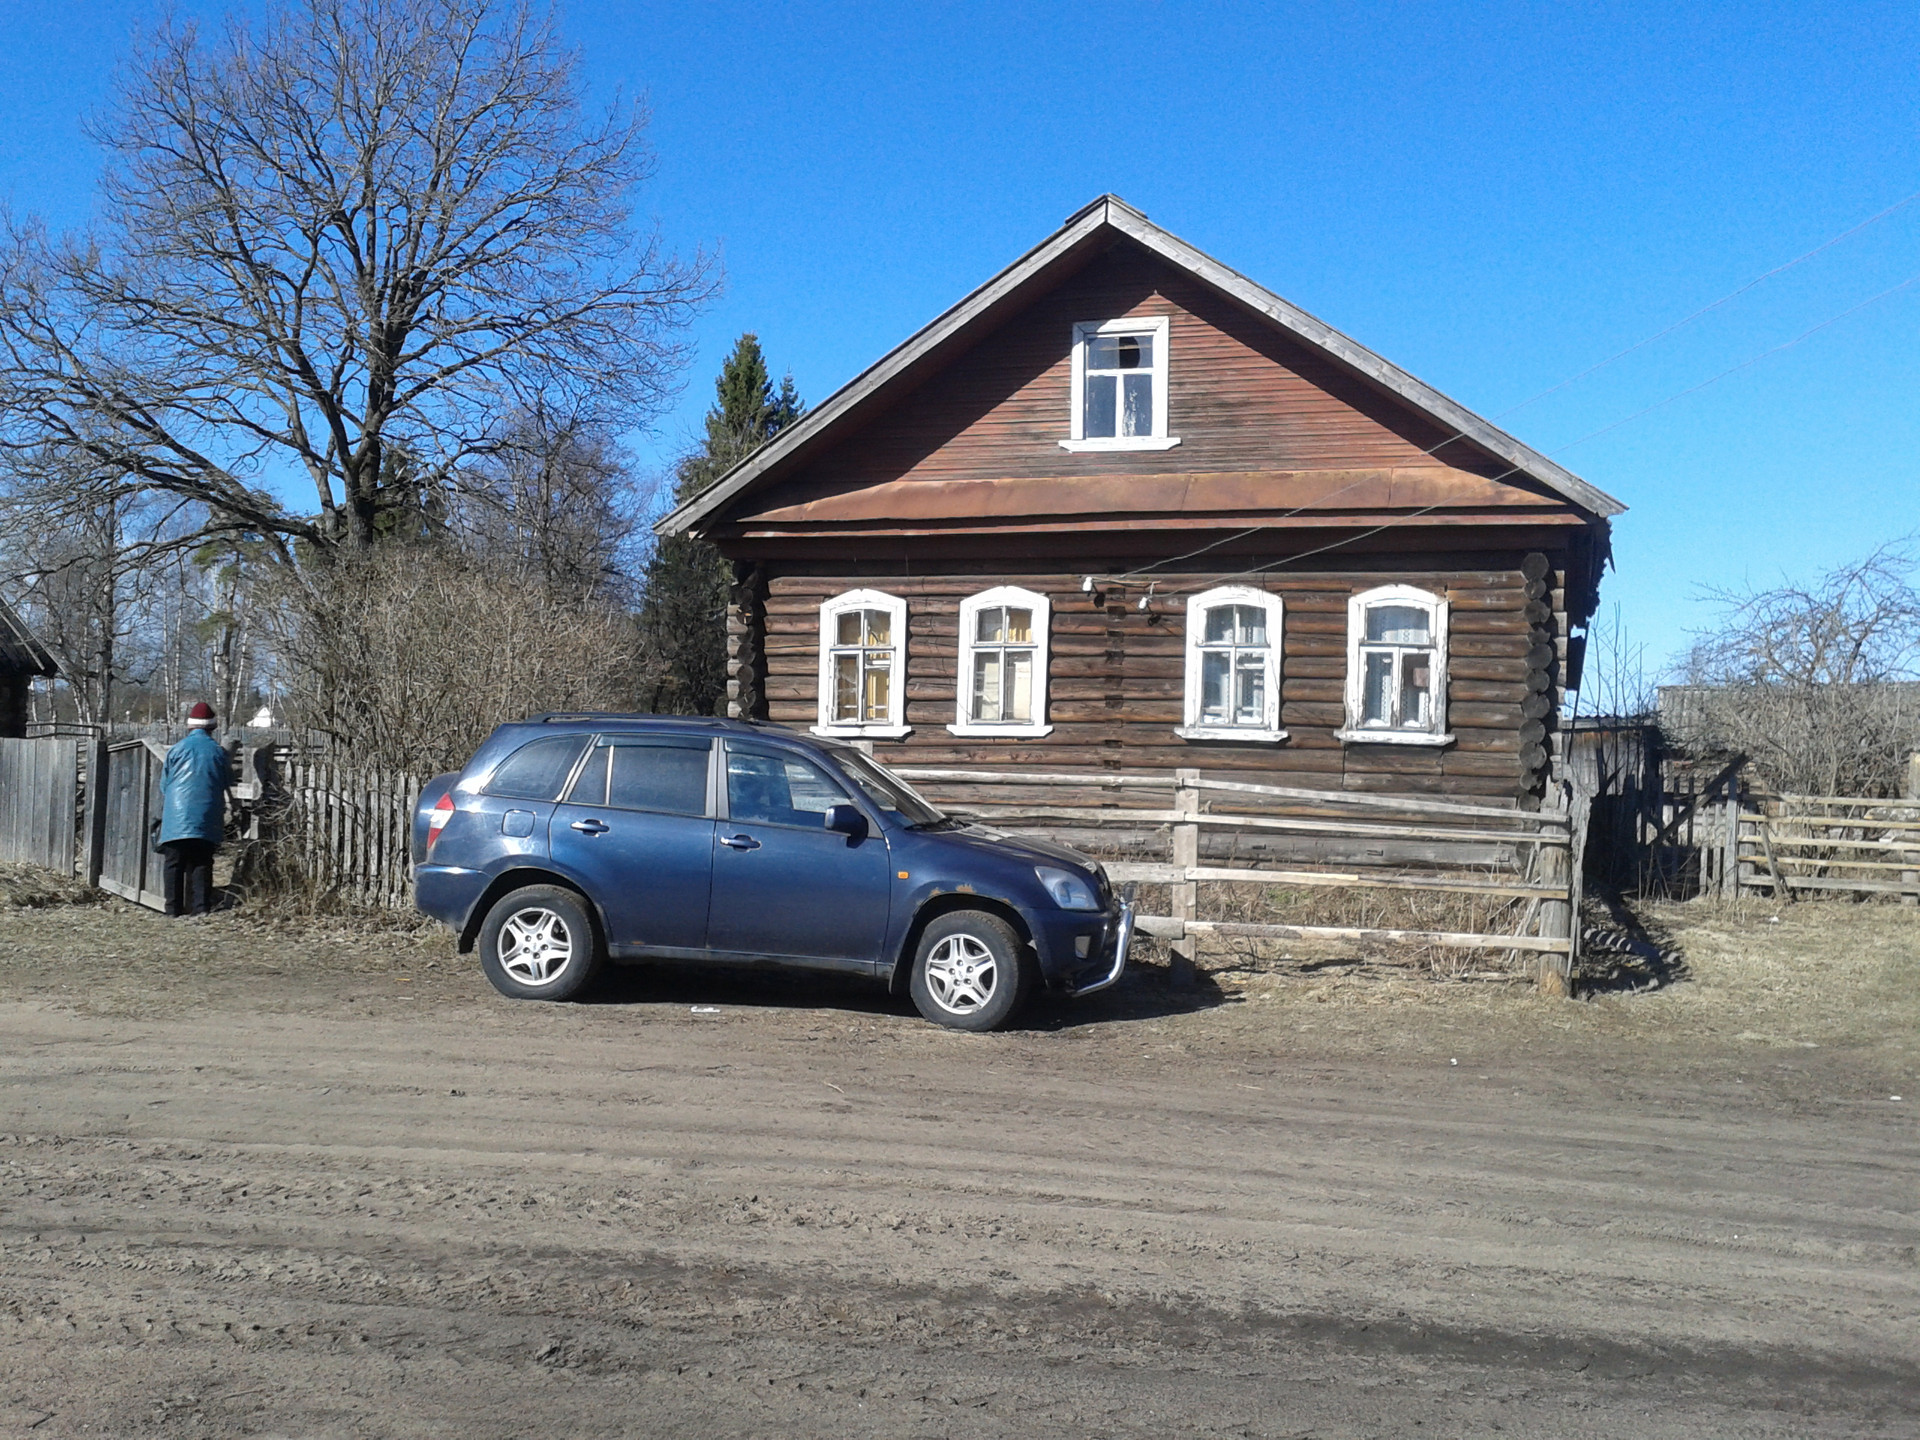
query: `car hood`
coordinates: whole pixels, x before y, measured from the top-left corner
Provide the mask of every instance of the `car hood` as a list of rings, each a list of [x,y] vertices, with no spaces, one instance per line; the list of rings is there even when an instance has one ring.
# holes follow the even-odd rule
[[[955,829],[931,832],[925,838],[1004,858],[1027,859],[1037,863],[1064,863],[1090,873],[1098,873],[1100,864],[1075,849],[1040,837],[1011,835],[977,824],[967,824]]]

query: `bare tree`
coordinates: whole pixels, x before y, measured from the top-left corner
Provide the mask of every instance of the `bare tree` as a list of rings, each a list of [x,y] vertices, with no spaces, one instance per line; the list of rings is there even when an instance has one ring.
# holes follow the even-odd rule
[[[1683,665],[1688,687],[1662,717],[1681,743],[1699,752],[1745,753],[1761,781],[1783,791],[1864,795],[1897,793],[1906,754],[1920,742],[1920,589],[1914,584],[1920,549],[1911,539],[1884,544],[1860,561],[1827,573],[1812,585],[1708,592],[1720,611],[1715,626],[1698,636]]]
[[[596,121],[584,116],[576,58],[561,46],[550,14],[478,0],[285,0],[253,27],[236,18],[215,37],[169,19],[132,58],[98,139],[111,154],[98,230],[85,238],[54,240],[36,221],[8,222],[0,252],[0,443],[23,455],[70,451],[121,489],[170,494],[200,507],[208,527],[264,536],[287,558],[296,540],[321,551],[372,545],[395,451],[449,484],[469,458],[491,451],[534,396],[566,396],[569,411],[614,426],[657,412],[683,368],[679,331],[717,283],[709,260],[678,261],[630,224],[630,192],[650,168],[640,108],[620,105]],[[304,473],[316,501],[311,516],[289,511],[266,485]]]
[[[538,405],[528,408],[489,455],[469,468],[459,487],[458,523],[467,545],[483,554],[509,556],[531,567],[549,592],[583,597],[597,596],[629,606],[637,600],[638,548],[647,493],[635,478],[630,460],[600,427]]]
[[[415,772],[457,768],[497,724],[550,708],[627,708],[648,677],[640,672],[631,614],[598,596],[553,593],[531,562],[476,555],[447,544],[394,544],[303,571],[280,566],[269,578],[274,602],[262,608],[279,664],[281,690],[290,723],[325,735],[357,761]]]

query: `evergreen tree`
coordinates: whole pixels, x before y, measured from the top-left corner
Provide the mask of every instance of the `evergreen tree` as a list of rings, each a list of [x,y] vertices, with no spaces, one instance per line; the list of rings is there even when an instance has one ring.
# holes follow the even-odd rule
[[[647,707],[657,712],[704,715],[725,713],[728,565],[711,544],[686,534],[661,539],[647,568],[645,597],[641,614],[643,640],[664,671]],[[675,504],[694,497],[802,415],[804,410],[790,373],[774,388],[756,334],[742,334],[716,380],[716,403],[705,418],[705,443],[676,467]]]

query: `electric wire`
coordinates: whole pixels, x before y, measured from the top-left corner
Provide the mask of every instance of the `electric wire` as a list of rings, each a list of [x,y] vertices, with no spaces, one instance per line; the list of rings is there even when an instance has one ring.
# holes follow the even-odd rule
[[[1701,392],[1716,383],[1795,346],[1823,330],[1919,282],[1918,273],[1863,300],[1786,340],[1714,375],[1546,453],[1552,458],[1687,396]],[[1205,586],[1191,585],[1170,590],[1168,594],[1183,594],[1255,576],[1369,538],[1397,525],[1411,522],[1442,507],[1435,504],[1389,519],[1376,526],[1316,548],[1231,575],[1211,579]],[[1520,472],[1523,467],[1516,466],[1489,478],[1496,482]]]
[[[1775,267],[1647,337],[1499,413],[1494,419],[1503,419],[1672,334],[1767,281],[1813,258],[1920,199],[1918,190],[1803,253]],[[1825,321],[1802,334],[1694,386],[1673,395],[1548,453],[1553,456],[1707,387],[1800,342],[1820,330],[1920,280],[1917,275]],[[1122,584],[1164,567],[1192,559],[1275,526],[1316,506],[1303,505],[1196,549],[1102,578],[1108,584]],[[1319,505],[1375,478],[1365,475],[1317,498]],[[1417,454],[1430,457],[1446,446],[1468,437],[1464,431],[1457,431]],[[1397,518],[1403,522],[1431,512],[1434,506]],[[1350,538],[1347,544],[1375,533],[1385,525]],[[1520,471],[1517,466],[1492,479],[1501,480]],[[1324,553],[1325,546],[1295,558]]]

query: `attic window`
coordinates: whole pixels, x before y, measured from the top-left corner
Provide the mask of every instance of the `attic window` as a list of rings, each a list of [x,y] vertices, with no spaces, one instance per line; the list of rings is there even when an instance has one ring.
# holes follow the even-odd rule
[[[1075,324],[1073,335],[1070,439],[1059,442],[1068,451],[1167,449],[1180,442],[1167,434],[1168,316]]]

